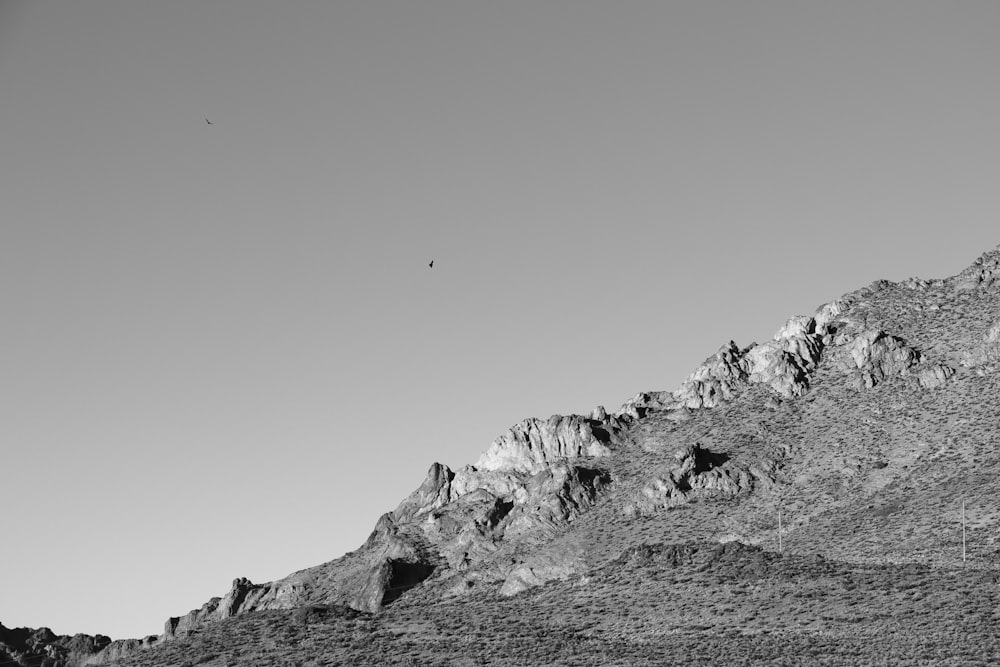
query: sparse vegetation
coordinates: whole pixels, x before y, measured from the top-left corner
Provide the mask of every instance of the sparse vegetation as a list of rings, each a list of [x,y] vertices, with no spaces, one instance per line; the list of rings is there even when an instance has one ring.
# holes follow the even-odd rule
[[[994,629],[997,621],[995,572],[957,568],[936,568],[922,564],[886,565],[854,564],[801,555],[782,555],[733,543],[727,544],[640,544],[587,576],[550,583],[509,599],[490,594],[451,599],[409,595],[377,615],[283,611],[256,612],[214,624],[200,633],[117,663],[137,667],[184,665],[478,665],[798,665],[802,664],[855,665],[995,664],[1000,658],[1000,641]]]

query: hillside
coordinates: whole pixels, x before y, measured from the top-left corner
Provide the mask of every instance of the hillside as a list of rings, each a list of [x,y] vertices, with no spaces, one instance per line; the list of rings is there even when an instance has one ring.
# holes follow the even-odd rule
[[[745,347],[726,343],[674,391],[641,392],[616,411],[524,420],[499,437],[474,464],[457,470],[433,463],[423,484],[379,520],[366,544],[338,559],[263,585],[238,578],[228,593],[167,622],[162,636],[110,643],[104,638],[63,638],[0,627],[0,664],[238,665],[429,664],[742,664],[859,664],[993,663],[1000,659],[997,635],[1000,558],[1000,497],[996,486],[1000,466],[1000,250],[992,250],[956,276],[938,280],[879,281],[786,322],[770,341]]]

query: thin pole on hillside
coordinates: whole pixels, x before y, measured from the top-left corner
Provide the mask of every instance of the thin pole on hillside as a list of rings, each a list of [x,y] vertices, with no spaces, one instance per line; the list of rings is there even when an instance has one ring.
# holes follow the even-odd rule
[[[963,497],[962,504],[962,511],[961,515],[962,527],[962,558],[964,564],[966,561],[966,530],[965,507],[965,501]]]
[[[781,511],[779,507],[778,512],[778,533],[779,549],[779,553],[783,552],[782,551],[782,528]]]

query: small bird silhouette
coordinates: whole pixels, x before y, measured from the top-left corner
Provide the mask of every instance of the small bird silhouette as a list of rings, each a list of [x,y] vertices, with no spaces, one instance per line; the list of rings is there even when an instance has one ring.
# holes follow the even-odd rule
[[[214,124],[214,123],[210,121],[210,120],[206,118],[205,120],[208,125],[210,125]]]
[[[434,260],[432,260],[429,264],[429,268],[433,268],[434,264]]]

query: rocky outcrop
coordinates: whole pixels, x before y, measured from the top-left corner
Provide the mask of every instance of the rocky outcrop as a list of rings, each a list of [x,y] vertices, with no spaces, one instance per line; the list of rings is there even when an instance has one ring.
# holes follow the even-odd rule
[[[643,418],[651,410],[667,411],[679,408],[673,392],[663,391],[656,392],[641,392],[624,403],[615,414],[618,418],[630,422]]]
[[[994,250],[983,254],[969,267],[955,277],[955,284],[958,289],[967,290],[992,287],[1000,276],[1000,255],[997,251],[1000,247]]]
[[[849,347],[850,360],[845,364],[851,376],[849,382],[856,389],[871,389],[891,377],[911,377],[924,389],[933,389],[942,386],[955,374],[955,369],[945,364],[932,364],[917,350],[907,345],[903,339],[880,330],[864,330],[854,338]]]
[[[963,367],[972,368],[984,366],[994,367],[1000,362],[1000,320],[994,322],[983,336],[980,344],[964,353],[960,362]]]
[[[748,373],[749,382],[768,386],[777,393],[786,398],[799,396],[809,388],[809,378],[819,362],[824,345],[823,340],[824,330],[817,330],[815,318],[801,316],[792,318],[774,335],[773,340],[749,349],[744,358]]]
[[[531,473],[495,472],[468,466],[454,474],[438,464],[432,467],[425,482],[392,513],[384,518],[383,532],[388,533],[390,528],[409,521],[419,529],[422,537],[453,570],[464,571],[488,558],[505,538],[566,525],[594,502],[610,482],[610,476],[604,471],[563,460]]]
[[[935,389],[944,385],[955,373],[955,369],[943,364],[937,364],[921,370],[917,374],[917,379],[921,387],[928,389]]]
[[[343,602],[355,609],[375,613],[384,605],[390,603],[431,575],[440,564],[441,559],[419,533],[409,530],[413,522],[397,522],[393,513],[386,513],[379,520],[364,546],[356,554],[360,559],[352,566],[350,574],[341,581],[339,594]]]
[[[109,637],[102,635],[93,636],[80,633],[73,636],[57,635],[48,628],[8,628],[0,623],[0,665],[34,667],[41,665],[48,667],[73,667],[84,664],[98,655],[112,643]]]
[[[365,611],[374,612],[397,599],[407,591],[415,587],[429,577],[435,570],[434,564],[418,559],[404,559],[386,558],[374,568],[367,582],[352,600],[352,607]]]
[[[253,584],[248,578],[241,577],[234,580],[228,593],[222,597],[213,597],[198,609],[193,610],[182,616],[168,618],[164,625],[164,631],[159,641],[167,641],[187,636],[207,623],[218,621],[251,611],[271,609],[286,609],[293,608],[305,602],[307,591],[304,582],[292,578],[260,585]]]
[[[505,533],[513,535],[527,533],[543,527],[560,527],[570,522],[583,511],[592,505],[611,480],[605,471],[583,467],[561,464],[547,471],[537,473],[525,481],[527,496],[524,502],[512,507],[504,527]]]
[[[162,640],[158,635],[149,635],[144,640],[132,639],[116,640],[112,642],[95,655],[90,656],[83,660],[82,665],[101,665],[124,659],[129,656],[139,651],[150,649],[160,644]]]
[[[845,297],[822,305],[813,317],[799,316],[791,318],[775,334],[771,340],[761,344],[753,343],[742,350],[731,340],[700,365],[673,391],[641,392],[627,402],[614,414],[621,419],[631,422],[642,418],[651,410],[657,410],[680,421],[690,417],[686,411],[714,407],[737,396],[750,384],[766,385],[783,398],[798,397],[808,390],[811,377],[819,364],[825,348],[835,342],[841,343],[849,337],[842,332],[836,342],[833,335],[837,321],[850,307],[853,299]]]
[[[584,565],[574,554],[544,553],[531,558],[529,562],[520,564],[512,569],[505,579],[500,589],[500,594],[506,596],[515,595],[526,590],[543,584],[554,579],[564,579],[585,569]]]
[[[627,516],[647,514],[687,503],[693,499],[719,495],[733,496],[750,491],[760,485],[770,486],[774,484],[778,461],[763,457],[751,463],[735,462],[725,454],[713,452],[694,443],[675,452],[673,464],[662,473],[650,479],[633,499],[623,507],[623,513]]]
[[[554,415],[545,421],[535,418],[527,419],[513,426],[504,434],[495,440],[475,464],[476,468],[491,471],[535,472],[561,459],[570,459],[582,457],[605,457],[611,455],[609,426],[612,430],[615,426],[606,422],[598,422],[578,415],[568,416]]]
[[[810,377],[819,363],[825,344],[826,325],[844,308],[840,302],[833,302],[823,307],[816,315],[822,319],[803,316],[793,317],[775,334],[772,340],[740,349],[732,340],[704,362],[672,393],[656,392],[640,394],[624,405],[618,413],[639,419],[649,409],[670,410],[680,408],[692,409],[711,408],[733,398],[750,384],[761,384],[767,386],[781,396],[786,398],[799,396],[808,389]]]
[[[193,610],[182,616],[168,618],[164,625],[163,640],[169,640],[186,636],[206,622],[212,620],[220,619],[219,610],[220,597],[213,597],[199,609]]]
[[[403,500],[393,513],[394,519],[398,521],[412,519],[453,501],[451,485],[455,475],[448,466],[436,462],[433,463],[420,487]]]
[[[872,388],[889,377],[901,375],[921,361],[920,353],[907,345],[903,340],[880,330],[867,330],[857,336],[850,348],[850,354],[854,364],[852,384],[858,388]]]
[[[694,409],[714,407],[724,401],[732,399],[743,387],[748,379],[748,371],[743,359],[747,351],[739,348],[731,341],[711,357],[707,359],[684,380],[679,388],[672,393],[675,404]]]

